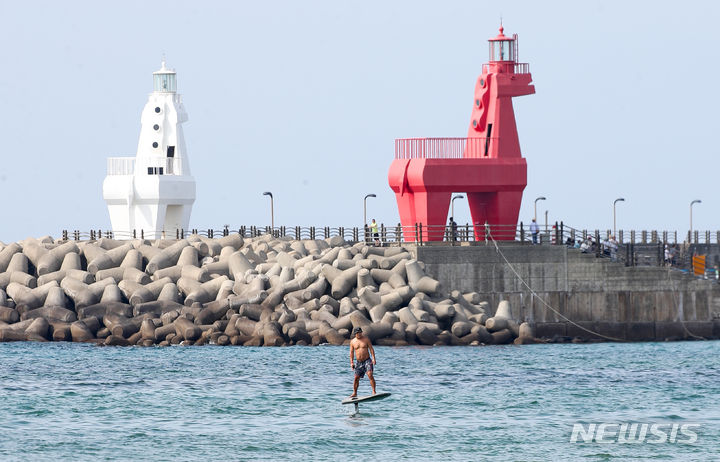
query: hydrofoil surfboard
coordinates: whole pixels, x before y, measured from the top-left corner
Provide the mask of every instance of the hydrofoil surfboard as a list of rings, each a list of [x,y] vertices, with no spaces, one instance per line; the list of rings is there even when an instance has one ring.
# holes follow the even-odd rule
[[[359,406],[357,405],[361,402],[363,402],[383,399],[391,395],[391,393],[386,392],[384,393],[377,393],[373,395],[364,396],[360,396],[352,398],[347,398],[342,401],[342,405],[351,404],[355,404],[355,410],[357,413]]]

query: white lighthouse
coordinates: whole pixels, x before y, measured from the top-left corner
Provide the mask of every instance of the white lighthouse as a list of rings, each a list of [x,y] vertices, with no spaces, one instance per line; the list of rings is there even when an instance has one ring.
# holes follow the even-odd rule
[[[141,128],[136,157],[118,157],[108,158],[107,175],[103,184],[103,196],[108,206],[113,231],[116,238],[129,238],[134,235],[151,239],[161,238],[164,231],[168,237],[174,237],[177,230],[188,230],[192,205],[195,199],[195,182],[191,174],[181,124],[189,119],[177,91],[176,71],[168,69],[163,59],[161,69],[153,73],[153,89],[143,110],[141,118]]]

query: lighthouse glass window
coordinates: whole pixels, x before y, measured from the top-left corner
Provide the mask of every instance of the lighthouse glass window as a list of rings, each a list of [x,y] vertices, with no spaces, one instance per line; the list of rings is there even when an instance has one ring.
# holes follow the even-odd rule
[[[513,53],[512,40],[502,40],[500,41],[494,41],[490,42],[490,56],[492,61],[514,61]]]
[[[154,90],[160,92],[176,92],[176,78],[175,74],[154,74]]]

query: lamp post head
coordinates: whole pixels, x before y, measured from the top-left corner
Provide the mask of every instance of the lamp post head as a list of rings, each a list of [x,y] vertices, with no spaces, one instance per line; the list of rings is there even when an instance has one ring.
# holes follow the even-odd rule
[[[690,205],[692,206],[693,204],[697,203],[701,203],[702,201],[698,199],[697,200],[693,200]]]
[[[535,202],[539,201],[540,200],[546,200],[546,197],[542,196],[541,197],[537,197],[535,200]]]
[[[365,200],[366,199],[370,197],[377,197],[376,194],[368,194],[365,196]]]
[[[615,204],[618,202],[625,201],[625,199],[623,198],[618,198],[612,203]]]
[[[262,195],[266,195],[271,197],[272,199],[273,195],[271,192],[267,191],[262,193],[264,194]]]
[[[456,199],[464,199],[464,196],[462,195],[456,195],[458,196],[454,196],[453,199],[453,200]]]

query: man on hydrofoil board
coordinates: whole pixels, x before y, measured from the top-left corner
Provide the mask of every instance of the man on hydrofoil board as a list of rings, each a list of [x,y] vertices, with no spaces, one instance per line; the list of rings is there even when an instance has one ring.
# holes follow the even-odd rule
[[[374,366],[376,363],[376,356],[373,347],[369,338],[364,336],[362,328],[358,326],[353,329],[353,338],[350,343],[350,367],[355,371],[353,389],[353,393],[349,398],[357,398],[357,391],[360,379],[367,373],[372,389],[374,396],[376,393],[376,383],[373,374]]]

